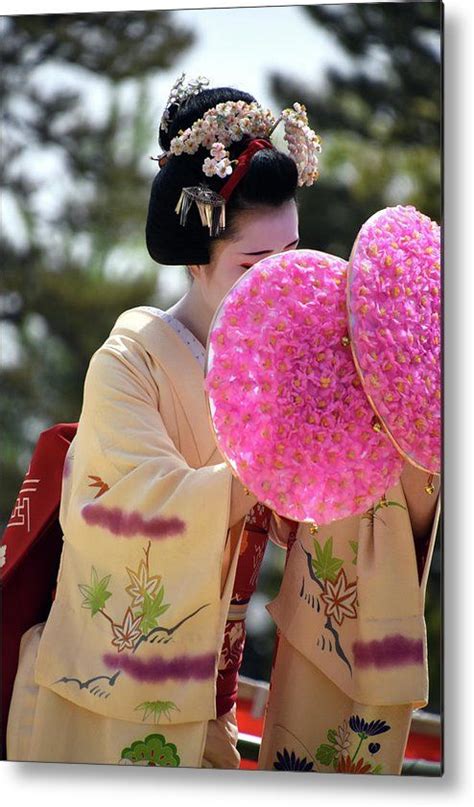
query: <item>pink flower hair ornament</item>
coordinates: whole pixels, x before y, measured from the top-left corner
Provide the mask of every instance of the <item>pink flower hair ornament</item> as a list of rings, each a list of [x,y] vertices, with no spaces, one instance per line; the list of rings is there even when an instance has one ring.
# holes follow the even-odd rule
[[[365,392],[374,412],[400,454],[409,462],[431,474],[440,472],[441,435],[440,256],[440,226],[411,206],[397,206],[383,209],[374,215],[362,226],[352,250],[347,277],[347,299],[349,330],[354,361]]]
[[[400,477],[403,460],[384,431],[374,430],[374,414],[364,392],[352,358],[347,327],[346,290],[347,263],[340,258],[313,250],[294,250],[265,258],[257,263],[237,281],[222,302],[215,315],[208,338],[205,385],[211,422],[219,449],[237,477],[262,502],[280,514],[294,520],[322,524],[363,512],[373,505]]]

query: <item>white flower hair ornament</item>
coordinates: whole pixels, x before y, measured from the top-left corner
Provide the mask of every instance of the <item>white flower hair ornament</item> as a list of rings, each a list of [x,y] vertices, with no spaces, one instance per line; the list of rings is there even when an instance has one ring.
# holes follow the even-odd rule
[[[196,79],[185,82],[185,73],[182,73],[171,89],[170,93],[160,124],[160,128],[167,133],[171,118],[170,111],[171,107],[175,105],[179,108],[193,95],[197,94],[205,87],[209,84],[209,79],[203,76],[198,76]]]
[[[232,173],[232,165],[238,161],[230,161],[227,147],[247,136],[254,138],[270,137],[280,122],[284,123],[284,138],[288,145],[289,152],[298,167],[298,185],[312,185],[319,176],[317,155],[321,150],[320,137],[309,127],[305,106],[297,103],[283,111],[277,120],[270,110],[262,108],[257,102],[230,101],[221,103],[210,109],[190,127],[183,131],[171,140],[169,155],[195,154],[201,146],[210,150],[211,157],[204,160],[202,169],[206,176],[216,175],[223,177]]]
[[[290,156],[297,165],[299,186],[311,186],[319,176],[318,155],[321,150],[321,138],[309,127],[305,105],[297,103],[282,111],[279,117],[275,118],[270,110],[262,107],[256,102],[248,103],[240,100],[220,103],[206,111],[204,115],[185,130],[180,130],[170,143],[169,151],[156,158],[162,168],[170,157],[195,154],[202,146],[210,151],[210,157],[204,158],[202,170],[206,177],[217,176],[227,180],[218,194],[211,191],[205,184],[183,188],[175,209],[180,218],[180,223],[184,226],[193,203],[197,205],[202,224],[209,227],[211,236],[216,236],[225,229],[225,204],[237,184],[247,171],[251,156],[259,149],[276,147],[270,138],[279,124],[283,122],[284,136]],[[240,141],[245,137],[251,137],[250,143],[237,160],[231,160],[228,148],[232,143]]]

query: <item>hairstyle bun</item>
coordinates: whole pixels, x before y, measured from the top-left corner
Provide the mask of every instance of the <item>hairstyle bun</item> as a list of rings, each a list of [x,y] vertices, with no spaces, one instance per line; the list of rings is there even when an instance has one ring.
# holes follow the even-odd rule
[[[207,228],[202,225],[197,209],[190,210],[185,226],[181,225],[175,209],[183,188],[204,184],[217,194],[226,180],[216,176],[206,177],[202,170],[203,161],[209,152],[201,146],[194,154],[170,155],[154,179],[151,192],[146,227],[146,241],[149,254],[159,264],[174,265],[207,264],[211,259],[211,245],[215,239],[210,236]],[[232,237],[235,230],[235,218],[239,211],[268,206],[277,207],[295,197],[298,183],[297,166],[291,157],[276,149],[265,149],[253,155],[248,170],[226,204],[226,228],[220,239]],[[159,141],[162,150],[169,151],[171,142],[180,132],[190,127],[210,109],[223,102],[241,100],[249,104],[256,101],[252,95],[234,88],[222,87],[204,89],[188,96],[183,102],[170,105],[166,132],[160,124]],[[230,159],[237,159],[251,138],[245,137],[229,146]]]

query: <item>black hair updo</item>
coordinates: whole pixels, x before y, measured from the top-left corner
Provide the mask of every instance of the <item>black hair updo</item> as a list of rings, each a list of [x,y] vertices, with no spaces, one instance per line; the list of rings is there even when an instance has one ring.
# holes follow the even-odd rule
[[[217,176],[207,177],[202,170],[203,160],[210,154],[208,149],[201,146],[195,154],[170,155],[165,165],[160,169],[153,182],[149,204],[146,228],[146,244],[151,257],[160,264],[175,265],[208,264],[211,258],[210,252],[212,243],[217,239],[210,237],[208,228],[202,225],[196,206],[191,207],[185,226],[181,225],[175,209],[183,187],[205,184],[217,194],[229,177],[223,179]],[[226,228],[218,238],[230,238],[233,234],[236,215],[241,211],[262,207],[277,207],[295,198],[298,178],[296,165],[293,159],[286,154],[275,149],[263,149],[253,155],[248,170],[236,187],[226,205]],[[255,98],[249,94],[233,88],[224,87],[204,90],[190,97],[179,107],[171,107],[168,131],[160,129],[159,142],[162,149],[168,151],[172,139],[204,115],[206,111],[223,102],[241,100],[247,103],[255,102]],[[231,160],[236,159],[252,139],[246,136],[241,141],[233,142],[228,148]]]

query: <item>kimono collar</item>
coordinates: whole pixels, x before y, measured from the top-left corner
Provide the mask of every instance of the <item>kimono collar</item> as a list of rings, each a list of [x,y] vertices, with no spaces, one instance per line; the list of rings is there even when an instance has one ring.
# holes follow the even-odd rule
[[[166,374],[180,401],[194,436],[202,466],[212,464],[212,459],[215,453],[215,462],[223,462],[222,458],[217,448],[211,425],[204,387],[204,372],[199,363],[170,324],[160,317],[159,313],[145,306],[127,310],[119,317],[111,333],[126,333],[142,345],[155,359]]]

